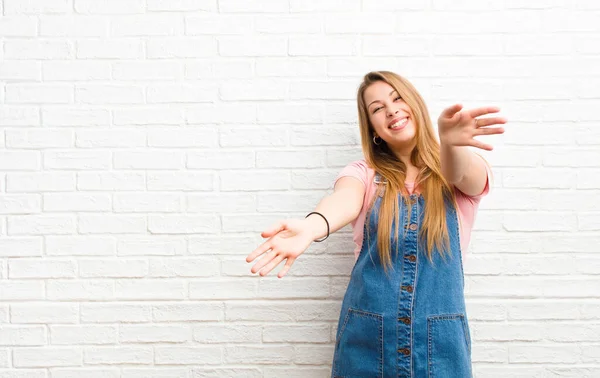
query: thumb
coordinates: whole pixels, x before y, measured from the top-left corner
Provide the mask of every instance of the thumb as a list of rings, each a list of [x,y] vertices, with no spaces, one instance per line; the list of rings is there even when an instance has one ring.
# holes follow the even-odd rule
[[[261,233],[262,238],[267,238],[272,236],[276,234],[287,227],[287,222],[285,221],[279,221]]]

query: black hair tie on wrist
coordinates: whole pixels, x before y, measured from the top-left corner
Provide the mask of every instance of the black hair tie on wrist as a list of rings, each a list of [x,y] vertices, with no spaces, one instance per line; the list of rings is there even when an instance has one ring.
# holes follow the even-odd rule
[[[323,238],[319,240],[313,240],[316,242],[321,242],[328,238],[330,231],[329,223],[328,222],[324,215],[318,212],[311,212],[304,218],[309,218],[307,217],[313,214],[315,214],[320,215],[325,221],[327,225],[327,235]]]

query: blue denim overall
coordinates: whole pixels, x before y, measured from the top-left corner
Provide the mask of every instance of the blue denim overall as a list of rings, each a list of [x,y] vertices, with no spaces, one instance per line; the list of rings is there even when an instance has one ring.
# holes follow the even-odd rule
[[[447,254],[442,258],[437,250],[433,251],[433,266],[424,253],[425,245],[418,241],[418,232],[424,217],[425,201],[421,194],[411,194],[408,205],[399,194],[400,224],[397,243],[393,238],[395,223],[392,228],[391,253],[393,269],[389,268],[386,276],[378,254],[376,232],[381,197],[376,197],[373,210],[365,223],[363,244],[344,297],[338,324],[331,377],[363,377],[472,378],[471,357],[471,340],[464,299],[464,280],[462,264],[457,213],[450,201],[446,201],[446,213],[451,255]],[[407,224],[407,211],[411,211],[411,224]],[[368,235],[366,223],[370,221],[370,231]]]

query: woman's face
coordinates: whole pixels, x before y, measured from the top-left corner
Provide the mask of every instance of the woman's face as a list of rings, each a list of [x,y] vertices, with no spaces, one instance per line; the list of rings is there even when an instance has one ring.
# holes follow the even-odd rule
[[[374,130],[375,135],[381,137],[391,148],[402,149],[409,147],[413,142],[416,132],[416,126],[413,119],[413,114],[410,108],[389,83],[378,81],[368,87],[364,93],[364,98],[369,118]]]

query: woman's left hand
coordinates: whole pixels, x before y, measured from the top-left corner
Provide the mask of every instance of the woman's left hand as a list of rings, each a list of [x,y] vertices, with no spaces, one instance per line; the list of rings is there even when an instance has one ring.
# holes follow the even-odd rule
[[[500,108],[496,107],[483,107],[470,110],[462,110],[462,104],[456,104],[447,108],[443,111],[438,119],[438,133],[442,144],[454,146],[471,146],[491,151],[494,147],[474,139],[474,136],[500,134],[504,133],[504,128],[500,127],[484,127],[488,126],[507,123],[507,119],[500,117],[476,118],[483,115],[500,112]]]

